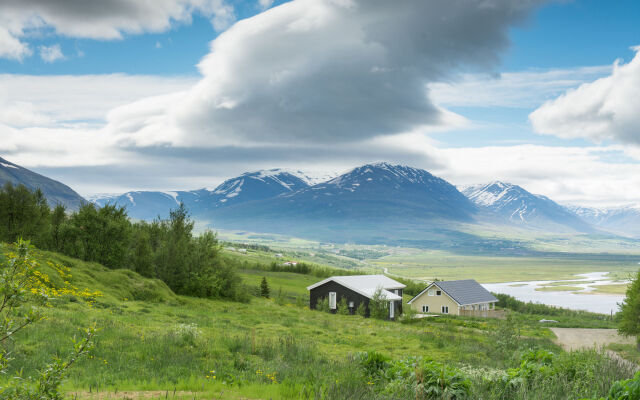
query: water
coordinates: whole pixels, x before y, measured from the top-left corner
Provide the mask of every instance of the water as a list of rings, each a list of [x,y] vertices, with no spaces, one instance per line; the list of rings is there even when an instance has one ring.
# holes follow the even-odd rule
[[[619,309],[618,304],[622,302],[625,296],[621,295],[605,294],[587,294],[594,290],[593,286],[616,283],[616,284],[625,283],[627,282],[613,281],[605,277],[609,272],[595,272],[591,273],[580,274],[578,278],[565,281],[539,281],[513,282],[489,284],[481,285],[488,290],[495,293],[501,293],[510,295],[521,301],[539,303],[571,309],[578,310],[583,310],[605,314],[616,313]],[[535,289],[553,282],[572,282],[567,285],[584,288],[578,294],[567,291],[536,291]],[[578,281],[584,281],[584,283],[578,283]]]

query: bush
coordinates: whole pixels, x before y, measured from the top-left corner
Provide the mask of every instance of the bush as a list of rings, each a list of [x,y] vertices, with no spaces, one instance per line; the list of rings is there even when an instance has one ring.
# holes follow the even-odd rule
[[[609,393],[607,400],[640,400],[640,371],[635,374],[633,378],[625,380],[615,382],[612,386]]]
[[[344,297],[338,302],[337,307],[337,313],[343,315],[349,315],[350,313],[347,301],[348,300]]]
[[[329,312],[332,310],[330,310],[328,298],[324,297],[317,301],[316,308],[316,310],[325,312]]]
[[[366,318],[367,311],[367,307],[363,301],[362,303],[360,303],[356,310],[356,314],[359,315],[364,318],[365,316]]]
[[[382,294],[382,290],[378,289],[374,294],[371,299],[369,303],[370,317],[383,320],[388,318],[389,314],[388,305],[389,307],[389,302],[385,300]]]

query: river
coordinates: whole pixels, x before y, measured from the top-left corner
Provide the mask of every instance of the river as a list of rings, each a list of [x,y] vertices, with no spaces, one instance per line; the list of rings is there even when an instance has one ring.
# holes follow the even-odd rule
[[[486,289],[495,293],[501,293],[510,295],[521,301],[539,303],[577,310],[583,310],[605,314],[616,313],[619,309],[618,304],[622,302],[625,296],[621,295],[607,294],[587,294],[593,290],[593,286],[616,283],[614,284],[626,283],[618,281],[614,282],[606,278],[607,272],[594,272],[592,273],[579,274],[579,278],[565,281],[536,281],[483,284]],[[578,294],[570,291],[537,291],[535,289],[553,282],[568,282],[568,286],[584,288]]]

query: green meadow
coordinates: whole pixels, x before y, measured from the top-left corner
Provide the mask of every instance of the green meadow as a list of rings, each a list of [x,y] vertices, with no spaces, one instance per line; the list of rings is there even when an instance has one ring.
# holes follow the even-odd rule
[[[369,374],[361,354],[377,354],[390,362],[403,362],[418,357],[446,368],[453,368],[467,378],[472,398],[505,398],[482,376],[492,376],[509,380],[509,369],[520,368],[522,358],[531,350],[553,353],[559,369],[568,363],[586,375],[591,370],[601,371],[597,380],[564,376],[551,383],[540,379],[527,387],[508,392],[509,398],[529,398],[533,393],[544,397],[548,393],[588,397],[605,395],[614,380],[631,377],[631,372],[618,366],[602,354],[591,351],[565,353],[553,342],[554,334],[536,321],[546,317],[560,320],[559,327],[615,327],[615,322],[602,316],[586,313],[553,310],[538,306],[536,312],[512,312],[508,320],[443,317],[391,322],[346,315],[336,315],[308,309],[308,295],[304,287],[320,279],[310,275],[239,268],[247,292],[253,292],[265,276],[271,288],[271,298],[252,297],[248,303],[193,298],[175,295],[165,284],[157,280],[144,278],[129,270],[110,270],[98,264],[85,262],[51,252],[35,251],[41,271],[52,276],[52,284],[56,285],[55,273],[48,263],[63,264],[70,268],[70,283],[78,288],[101,292],[94,302],[87,303],[73,296],[60,296],[44,309],[45,319],[16,334],[10,351],[14,359],[5,378],[19,374],[27,378],[54,356],[68,353],[79,328],[95,325],[98,329],[96,345],[90,354],[71,369],[61,388],[67,397],[75,399],[113,398],[240,399],[358,399],[388,398],[384,381]]]

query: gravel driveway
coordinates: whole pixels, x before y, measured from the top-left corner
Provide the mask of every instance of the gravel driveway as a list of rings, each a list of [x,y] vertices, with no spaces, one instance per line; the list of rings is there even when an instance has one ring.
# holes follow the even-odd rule
[[[613,343],[635,344],[634,338],[627,338],[618,334],[617,330],[613,329],[597,329],[575,328],[550,328],[557,337],[556,343],[560,345],[567,351],[583,348],[597,347],[598,348]]]

